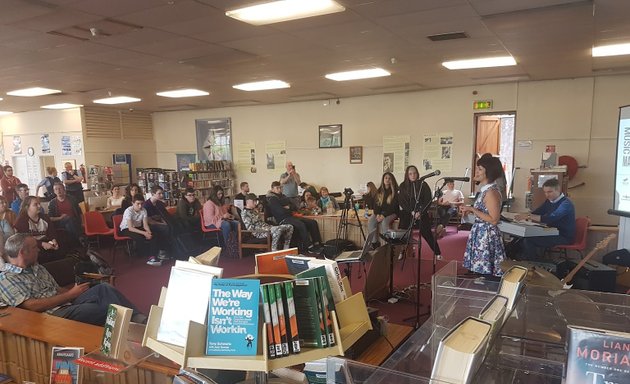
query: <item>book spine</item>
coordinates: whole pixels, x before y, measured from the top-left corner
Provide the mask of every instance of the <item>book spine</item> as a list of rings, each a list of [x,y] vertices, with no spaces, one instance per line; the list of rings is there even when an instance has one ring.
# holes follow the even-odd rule
[[[329,332],[327,325],[328,323],[326,314],[325,295],[325,285],[322,277],[315,278],[317,287],[316,290],[316,296],[318,312],[319,323],[319,327],[321,335],[322,348],[329,346],[328,340],[328,336]]]
[[[276,299],[275,289],[271,283],[268,287],[269,301],[271,313],[272,324],[274,341],[275,345],[276,357],[279,357],[283,355],[280,333],[280,328],[279,323],[277,306]]]
[[[268,350],[269,358],[276,358],[275,349],[275,345],[273,335],[273,328],[271,316],[268,289],[268,285],[261,285],[260,287],[262,299],[263,317],[265,325],[265,329],[267,333],[267,346]]]
[[[293,288],[297,322],[299,331],[300,343],[300,347],[309,347],[322,348],[322,343],[321,330],[319,325],[320,323],[316,292],[316,284],[313,279],[298,279],[293,282]]]
[[[293,288],[291,282],[284,282],[284,292],[285,314],[287,326],[287,332],[289,341],[289,345],[292,353],[295,354],[300,353],[300,345],[298,328],[296,314],[295,305],[293,295]]]
[[[284,311],[283,296],[282,294],[283,290],[282,283],[276,283],[274,285],[276,296],[276,300],[278,312],[278,317],[280,332],[280,336],[282,351],[283,356],[289,355],[289,349],[287,331],[285,315]]]
[[[325,312],[325,324],[327,329],[328,337],[328,346],[332,346],[336,345],[332,315],[335,308],[334,302],[331,297],[329,290],[330,289],[322,278],[322,293],[323,305]]]

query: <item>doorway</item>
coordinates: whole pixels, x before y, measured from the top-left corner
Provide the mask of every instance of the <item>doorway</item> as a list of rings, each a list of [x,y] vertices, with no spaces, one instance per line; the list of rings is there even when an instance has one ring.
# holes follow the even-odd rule
[[[514,153],[516,112],[506,112],[502,113],[491,113],[475,114],[474,139],[475,144],[472,161],[473,177],[476,162],[483,154],[490,153],[494,156],[499,158],[502,164],[506,177],[506,182],[508,191],[508,198],[512,198],[512,183],[514,176]],[[471,187],[474,193],[474,183],[471,183]]]

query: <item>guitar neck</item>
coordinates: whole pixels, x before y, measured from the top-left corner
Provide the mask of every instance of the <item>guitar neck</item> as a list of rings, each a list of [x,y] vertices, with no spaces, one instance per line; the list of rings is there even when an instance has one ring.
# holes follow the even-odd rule
[[[607,247],[609,242],[617,236],[615,234],[611,234],[603,240],[598,243],[569,273],[562,281],[566,284],[570,283],[580,269],[599,251]]]

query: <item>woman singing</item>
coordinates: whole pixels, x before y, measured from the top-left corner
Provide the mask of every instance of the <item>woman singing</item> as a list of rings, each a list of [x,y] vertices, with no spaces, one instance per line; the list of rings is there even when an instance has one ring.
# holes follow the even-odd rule
[[[497,226],[500,220],[501,204],[501,195],[494,181],[502,174],[502,167],[499,160],[491,156],[483,156],[477,161],[474,179],[480,185],[480,192],[473,206],[461,206],[461,214],[474,214],[474,222],[467,243],[463,261],[463,266],[473,272],[481,274],[500,276],[502,272],[499,266],[505,257],[505,252],[501,232]]]

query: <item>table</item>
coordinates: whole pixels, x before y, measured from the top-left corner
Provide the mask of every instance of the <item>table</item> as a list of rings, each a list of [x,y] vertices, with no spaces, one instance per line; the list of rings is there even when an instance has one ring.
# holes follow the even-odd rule
[[[321,236],[323,242],[337,238],[337,234],[342,212],[341,210],[331,215],[326,214],[322,215],[304,216],[307,218],[317,221]],[[364,217],[364,210],[362,209],[358,210],[359,216],[359,220],[358,222],[353,209],[348,211],[348,239],[360,247],[365,241],[357,224],[360,223],[367,238],[368,232],[368,219]]]

